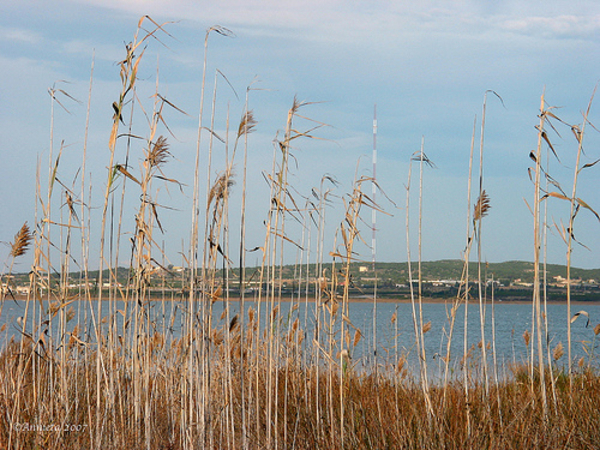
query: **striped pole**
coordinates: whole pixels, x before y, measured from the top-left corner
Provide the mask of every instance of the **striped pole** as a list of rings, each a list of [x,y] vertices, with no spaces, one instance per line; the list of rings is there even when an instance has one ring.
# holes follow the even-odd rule
[[[377,148],[376,144],[377,140],[377,115],[376,104],[374,107],[373,132],[373,146],[372,161],[373,165],[372,174],[372,197],[373,203],[376,203],[376,176],[377,154]],[[372,267],[375,271],[376,249],[376,210],[374,207],[372,210]]]
[[[373,354],[375,371],[377,369],[377,282],[377,274],[375,269],[376,255],[376,210],[374,205],[372,212],[372,268],[374,280],[373,307]],[[374,106],[373,131],[373,149],[372,160],[373,164],[372,175],[372,200],[375,205],[376,202],[376,192],[377,188],[376,183],[377,147],[376,145],[377,137],[377,114],[376,103]]]

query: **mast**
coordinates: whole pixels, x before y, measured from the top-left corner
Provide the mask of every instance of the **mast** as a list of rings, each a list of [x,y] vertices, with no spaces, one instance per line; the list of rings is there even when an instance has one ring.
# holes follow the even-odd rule
[[[377,283],[378,285],[377,275],[375,267],[376,257],[376,193],[377,189],[376,180],[377,150],[377,115],[376,104],[374,105],[373,128],[373,146],[372,161],[373,165],[372,174],[372,199],[374,206],[372,210],[372,269],[374,280],[373,303],[373,357],[375,370],[377,370]]]
[[[376,176],[377,154],[377,118],[376,103],[374,106],[373,133],[373,144],[372,161],[373,165],[372,174],[372,199],[374,204],[376,204]],[[372,210],[372,267],[373,271],[375,270],[376,252],[376,210],[374,207]]]

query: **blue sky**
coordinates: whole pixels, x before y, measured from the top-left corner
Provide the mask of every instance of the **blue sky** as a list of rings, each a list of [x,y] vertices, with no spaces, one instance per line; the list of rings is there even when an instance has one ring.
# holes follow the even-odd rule
[[[533,259],[532,217],[525,202],[533,203],[533,188],[526,172],[532,163],[527,154],[537,146],[536,126],[541,92],[565,122],[578,125],[600,75],[600,5],[595,1],[439,1],[417,2],[367,1],[116,1],[1,1],[0,36],[0,128],[3,139],[1,164],[0,241],[11,241],[23,222],[35,223],[36,163],[40,159],[42,184],[47,182],[50,136],[51,86],[64,90],[82,103],[60,97],[69,114],[55,104],[53,151],[65,143],[58,175],[67,186],[80,174],[91,64],[94,59],[86,173],[93,186],[91,207],[98,210],[104,190],[113,102],[119,94],[118,61],[125,56],[124,45],[132,39],[140,16],[149,15],[171,34],[149,43],[140,70],[139,99],[150,110],[158,72],[160,93],[190,115],[169,111],[166,119],[176,138],[169,137],[173,157],[164,173],[186,184],[183,194],[172,186],[159,192],[161,203],[176,210],[161,213],[166,234],[161,236],[170,262],[179,266],[181,248],[189,242],[193,167],[195,152],[205,31],[216,23],[233,31],[235,38],[212,34],[209,41],[206,108],[210,108],[210,100],[217,69],[228,79],[218,76],[216,131],[225,136],[228,109],[234,129],[243,111],[246,88],[251,84],[250,105],[259,124],[249,139],[248,249],[263,244],[269,195],[261,172],[270,170],[274,137],[282,130],[293,98],[317,103],[303,108],[302,115],[330,125],[315,132],[320,139],[298,141],[293,151],[297,161],[290,180],[300,195],[308,195],[326,173],[341,182],[334,192],[340,197],[350,190],[355,171],[370,177],[373,109],[377,103],[378,127],[378,182],[393,203],[378,197],[389,216],[378,214],[378,261],[406,261],[405,190],[410,155],[419,149],[424,137],[425,152],[437,167],[424,172],[423,223],[423,259],[459,259],[465,243],[468,161],[473,122],[477,118],[477,145],[484,93],[491,89],[503,98],[488,97],[484,149],[484,187],[492,199],[490,215],[484,219],[483,258],[491,262]],[[600,222],[586,210],[576,218],[575,237],[588,247],[576,246],[573,253],[573,266],[600,267]],[[567,192],[571,192],[576,142],[567,127],[556,127],[560,134],[549,133],[561,162],[551,161],[549,170]],[[599,211],[600,166],[581,172],[577,195]],[[335,229],[344,216],[339,198],[327,211],[328,235],[326,246],[333,251]],[[588,126],[583,164],[600,159],[600,134]],[[552,229],[548,241],[548,262],[564,264],[566,247]],[[553,198],[548,204],[549,221],[567,222],[569,213],[564,202]],[[239,178],[232,197],[231,229],[236,227],[241,187]],[[412,185],[411,234],[416,244],[416,184]],[[135,193],[124,211],[124,222],[133,227]],[[217,147],[212,175],[223,168],[223,148]],[[147,137],[143,115],[134,118],[135,132]],[[599,106],[593,105],[589,120],[600,129]],[[135,170],[141,154],[141,144],[132,149]],[[364,244],[359,250],[364,259],[370,259],[370,250]],[[59,222],[62,203],[57,195],[55,213]],[[0,261],[6,261],[8,248],[0,245]],[[293,262],[296,252],[290,248],[286,261]],[[28,270],[26,258],[16,270]],[[91,240],[91,252],[97,251],[97,241]],[[370,230],[365,228],[366,241],[370,242]],[[100,227],[92,221],[93,233]]]

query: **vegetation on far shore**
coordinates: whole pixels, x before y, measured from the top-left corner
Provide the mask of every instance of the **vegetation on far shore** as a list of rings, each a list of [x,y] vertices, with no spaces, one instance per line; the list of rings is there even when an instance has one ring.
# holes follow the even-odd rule
[[[367,299],[372,297],[376,278],[377,282],[377,295],[382,300],[410,301],[410,290],[408,284],[407,263],[392,263],[376,262],[374,271],[370,263],[356,262],[350,264],[350,274],[352,281],[349,294],[356,299]],[[486,263],[487,280],[493,276],[495,287],[495,298],[499,301],[530,301],[532,296],[533,272],[533,263],[521,261],[510,261],[502,263]],[[464,263],[459,260],[422,261],[423,296],[431,300],[451,299],[457,295]],[[189,276],[189,269],[170,264],[149,277],[149,294],[155,299],[182,299],[186,297],[187,286],[185,281]],[[600,301],[600,269],[589,269],[571,268],[572,286],[571,294],[573,301],[584,302],[593,302]],[[547,280],[547,300],[554,303],[566,302],[566,265],[548,264],[546,274]],[[112,274],[117,283],[125,287],[135,272],[131,269],[121,267],[117,269],[105,269],[101,278],[97,270],[88,270],[87,275],[92,291],[98,291],[98,279],[109,280]],[[281,270],[282,296],[289,297],[298,293],[300,283],[294,277],[295,265],[284,265]],[[5,296],[24,299],[29,286],[29,273],[15,273],[7,285],[11,292],[5,292]],[[316,295],[317,264],[307,264],[306,270],[313,285],[309,288],[311,295]],[[79,272],[71,272],[68,277],[72,294],[79,292],[78,284],[84,275]],[[226,271],[217,270],[215,276],[222,279],[228,276],[234,280],[239,279],[240,269],[232,268]],[[239,286],[234,283],[229,286],[230,297],[240,298]],[[260,272],[260,267],[247,267],[246,272],[251,274]],[[245,284],[249,290],[258,289],[257,283],[250,282]],[[60,274],[54,274],[53,278],[58,285],[60,281]],[[472,262],[469,269],[474,273],[477,263]]]

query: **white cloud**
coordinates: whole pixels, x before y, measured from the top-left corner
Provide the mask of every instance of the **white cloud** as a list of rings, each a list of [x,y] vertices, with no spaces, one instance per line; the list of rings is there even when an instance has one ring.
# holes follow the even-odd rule
[[[0,39],[9,41],[14,42],[30,44],[34,45],[41,41],[41,36],[37,33],[30,30],[19,28],[0,27]]]
[[[62,50],[69,54],[78,55],[86,57],[90,57],[93,53],[97,59],[100,59],[110,61],[117,61],[123,57],[124,54],[123,45],[101,44],[87,40],[83,40],[75,39],[67,41],[62,44]]]
[[[569,37],[592,38],[597,37],[600,32],[600,15],[590,16],[560,15],[562,16],[548,17],[536,16],[517,18],[507,18],[501,22],[501,28],[510,31],[531,35],[536,35],[546,37]]]
[[[146,14],[159,22],[166,20],[180,20],[200,23],[205,27],[218,24],[249,34],[277,37],[286,36],[312,41],[345,42],[370,42],[383,40],[394,41],[414,34],[418,36],[435,35],[475,36],[497,32],[505,34],[536,35],[543,37],[570,37],[593,38],[600,32],[600,10],[596,3],[583,0],[576,4],[559,1],[546,1],[541,5],[538,1],[518,2],[507,1],[499,4],[468,0],[458,1],[436,0],[412,3],[377,0],[369,2],[332,0],[302,0],[273,1],[224,0],[218,2],[179,0],[167,2],[154,0],[71,0],[76,3],[125,13],[138,17]]]

